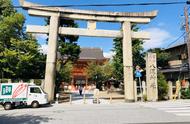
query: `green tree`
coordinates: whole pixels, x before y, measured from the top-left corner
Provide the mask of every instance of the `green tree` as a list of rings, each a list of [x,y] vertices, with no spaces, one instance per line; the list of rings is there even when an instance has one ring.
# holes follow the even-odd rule
[[[72,62],[76,62],[74,61],[78,60],[80,52],[81,52],[80,50],[80,46],[77,44],[78,36],[66,35],[59,35],[58,45],[57,47],[58,51],[61,55],[61,58],[58,58],[62,60],[62,65],[65,65],[66,63],[71,61]],[[78,27],[77,22],[76,24],[74,20],[65,19],[61,18],[60,21],[60,22],[59,26],[62,27],[71,27],[76,28]],[[50,21],[50,19],[49,18],[46,20],[47,24],[48,26]]]
[[[99,65],[95,63],[91,62],[92,63],[89,63],[87,68],[86,71],[89,79],[95,83],[97,88],[101,90],[101,87],[104,82],[107,81],[113,77],[113,65],[111,63],[107,62],[103,65]]]
[[[69,35],[63,36],[60,35],[60,37],[59,35],[60,39],[58,43],[58,50],[63,57],[67,59],[64,59],[63,64],[65,64],[69,61],[75,62],[73,61],[75,61],[79,58],[80,50],[80,46],[77,44],[78,36],[73,36]],[[61,19],[60,22],[60,26],[63,27],[72,27],[76,28],[78,27],[77,22],[76,24],[74,20],[69,20]]]
[[[61,82],[65,82],[69,83],[71,80],[71,75],[73,67],[73,66],[72,62],[67,62],[63,67],[62,62],[58,61],[57,63],[57,67],[56,71],[57,69],[56,84],[56,91],[58,92],[59,91],[59,87],[61,83]]]
[[[64,80],[69,77],[70,79],[70,75],[66,75],[62,73],[64,69],[68,62],[70,64],[78,60],[80,52],[80,46],[77,44],[78,36],[64,35],[59,35],[58,45],[57,47],[59,54],[60,52],[61,57],[59,58],[57,58],[56,77],[56,87],[59,87],[60,83],[60,81]],[[70,20],[61,18],[60,21],[60,27],[72,27],[76,28],[79,26],[75,22],[74,20]],[[48,25],[50,21],[49,17],[46,21]],[[68,74],[70,74],[69,72]]]
[[[114,42],[114,46],[113,50],[115,53],[114,57],[113,58],[114,74],[115,79],[123,81],[123,55],[122,51],[123,53],[122,46],[122,38],[116,38],[112,41]],[[132,39],[132,44],[133,60],[133,66],[136,67],[134,66],[138,65],[143,68],[144,66],[145,68],[145,64],[144,55],[145,55],[143,51],[143,42],[142,40],[134,39],[133,41]],[[134,26],[133,24],[132,29],[134,31],[138,31],[138,29],[135,24]]]
[[[113,67],[113,63],[109,62],[106,62],[105,64],[101,66],[102,68],[103,75],[104,79],[104,81],[106,81],[112,78],[113,76],[113,72],[114,68]]]
[[[35,39],[31,36],[24,33],[23,28],[24,30],[24,25],[25,19],[23,15],[18,13],[14,9],[10,0],[0,0],[0,14],[1,12],[0,19],[0,61],[1,77],[10,78],[34,78],[34,76],[40,77],[44,76],[43,75],[41,70],[43,66],[39,66],[39,61],[44,59],[43,55],[40,54],[39,49],[38,50],[39,45]]]
[[[168,62],[171,56],[170,54],[164,51],[160,48],[155,48],[153,49],[149,49],[148,52],[151,52],[156,53],[157,57],[157,66],[161,68],[164,67],[168,66]]]
[[[86,71],[89,79],[95,83],[97,88],[101,90],[102,83],[104,80],[104,75],[102,69],[103,68],[99,65],[93,62],[92,62],[90,63],[89,63],[87,68]]]

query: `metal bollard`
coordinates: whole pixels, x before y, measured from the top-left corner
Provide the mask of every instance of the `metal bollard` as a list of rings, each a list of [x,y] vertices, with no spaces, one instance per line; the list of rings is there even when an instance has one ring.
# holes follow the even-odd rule
[[[83,98],[83,103],[86,104],[86,98],[84,93]]]
[[[134,81],[134,90],[135,102],[137,102],[137,87],[135,79]]]
[[[112,102],[112,93],[110,93],[110,105]]]
[[[58,92],[56,95],[56,99],[55,104],[58,104],[59,94]]]
[[[70,94],[70,98],[69,103],[72,104],[72,94]]]
[[[99,104],[99,97],[98,94],[96,100],[97,98],[97,104]]]

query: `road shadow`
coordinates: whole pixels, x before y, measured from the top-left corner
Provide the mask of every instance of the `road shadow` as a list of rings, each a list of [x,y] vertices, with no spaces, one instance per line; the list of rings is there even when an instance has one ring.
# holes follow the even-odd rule
[[[39,124],[45,122],[49,122],[47,121],[52,120],[52,118],[38,116],[30,115],[24,115],[14,116],[6,114],[7,115],[0,115],[0,124]]]
[[[13,107],[11,110],[18,109],[32,109],[30,108],[35,109],[44,108],[53,107],[53,105],[51,104],[46,104],[44,105],[39,105],[41,106],[37,108],[33,108],[30,106],[22,105]],[[1,105],[0,105],[0,111],[5,111],[7,110],[4,110],[3,106]],[[0,124],[1,124],[1,123],[0,122]]]
[[[21,106],[17,106],[12,109],[26,109],[31,108],[33,107],[29,106],[23,106],[25,105]],[[50,104],[46,104],[44,105],[40,105],[39,109],[40,108],[46,108],[54,106]],[[35,108],[33,108],[33,109],[37,109]],[[0,122],[0,124],[1,124],[1,123]]]

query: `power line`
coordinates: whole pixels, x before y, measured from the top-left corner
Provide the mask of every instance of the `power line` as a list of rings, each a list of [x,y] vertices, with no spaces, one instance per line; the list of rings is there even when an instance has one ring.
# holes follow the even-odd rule
[[[148,3],[133,3],[119,4],[84,4],[70,5],[52,5],[38,6],[32,6],[35,7],[97,7],[112,6],[144,6],[159,5],[172,5],[181,4],[185,4],[188,2],[150,2]],[[22,6],[14,6],[14,8],[22,8]]]
[[[178,41],[180,39],[185,35],[185,32],[176,39],[170,43],[167,47],[168,49],[169,47],[170,46],[174,43]]]

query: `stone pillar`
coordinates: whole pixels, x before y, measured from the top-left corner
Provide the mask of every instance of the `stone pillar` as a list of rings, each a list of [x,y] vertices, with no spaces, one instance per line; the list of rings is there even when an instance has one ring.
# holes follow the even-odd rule
[[[131,30],[131,23],[129,22],[123,22],[122,26],[123,36],[123,58],[124,74],[124,87],[125,101],[130,102],[134,102],[135,100],[134,86],[133,77],[132,54],[132,47]]]
[[[55,71],[56,63],[57,46],[58,31],[59,23],[59,15],[55,16],[51,16],[50,18],[49,33],[48,50],[46,62],[45,79],[45,84],[44,89],[48,95],[48,99],[49,101],[53,101],[54,99],[55,81],[55,77],[56,69]]]
[[[94,21],[88,21],[87,24],[88,27],[86,27],[90,30],[96,30],[96,22]]]
[[[30,79],[30,83],[33,84],[34,84],[34,79]]]
[[[173,98],[173,85],[171,81],[168,81],[168,94],[169,100],[172,100]]]
[[[45,84],[45,80],[43,78],[41,81],[41,88],[43,88],[44,90]]]
[[[8,83],[12,83],[12,80],[10,79],[8,79]]]
[[[134,79],[134,92],[135,102],[137,102],[137,90],[136,81]]]
[[[144,81],[142,81],[142,85],[143,93],[141,94],[146,95],[147,95],[146,90],[146,82]]]
[[[146,74],[147,90],[147,100],[150,101],[156,101],[158,100],[158,96],[157,81],[157,70],[156,57],[156,53],[148,53],[146,57]]]

